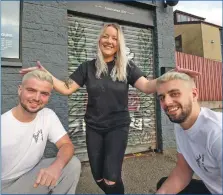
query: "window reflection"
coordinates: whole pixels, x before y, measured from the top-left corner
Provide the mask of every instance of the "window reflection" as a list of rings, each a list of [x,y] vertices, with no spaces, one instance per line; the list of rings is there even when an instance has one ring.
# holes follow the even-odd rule
[[[20,58],[19,53],[19,38],[20,14],[20,1],[1,1],[1,57],[4,58],[9,58],[18,59]]]
[[[200,21],[200,20],[196,18],[191,16],[187,16],[182,14],[177,14],[177,22],[183,22],[196,21]]]

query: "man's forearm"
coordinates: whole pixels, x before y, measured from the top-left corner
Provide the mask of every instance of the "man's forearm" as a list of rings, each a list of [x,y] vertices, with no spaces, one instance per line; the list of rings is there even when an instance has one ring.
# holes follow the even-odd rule
[[[58,152],[57,155],[56,159],[53,163],[52,166],[56,166],[60,168],[61,169],[63,169],[73,156],[74,154],[74,149],[73,144],[68,143],[61,146],[61,147]]]
[[[189,183],[191,181],[193,173],[192,171],[190,172],[184,172],[177,167],[175,167],[167,179],[156,193],[157,194],[176,194],[183,190]]]

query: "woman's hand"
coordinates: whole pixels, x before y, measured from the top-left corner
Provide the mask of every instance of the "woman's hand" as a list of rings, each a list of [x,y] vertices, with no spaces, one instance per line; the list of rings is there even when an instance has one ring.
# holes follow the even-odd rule
[[[202,74],[198,72],[193,70],[182,68],[179,67],[179,66],[176,66],[175,70],[174,68],[174,71],[187,74],[191,77],[195,78],[196,77],[201,75]]]
[[[43,71],[48,72],[41,64],[39,60],[38,62],[37,60],[36,65],[35,67],[24,68],[19,71],[19,73],[23,75],[31,71],[36,70],[38,69]]]
[[[70,95],[79,89],[80,87],[75,81],[71,80],[69,83],[69,85],[67,85],[67,81],[65,84],[65,82],[60,80],[55,77],[43,67],[39,61],[37,61],[36,64],[36,66],[22,69],[18,72],[20,72],[20,74],[24,75],[29,72],[32,71],[37,70],[41,70],[47,72],[51,77],[52,75],[54,89],[58,92],[64,95]]]

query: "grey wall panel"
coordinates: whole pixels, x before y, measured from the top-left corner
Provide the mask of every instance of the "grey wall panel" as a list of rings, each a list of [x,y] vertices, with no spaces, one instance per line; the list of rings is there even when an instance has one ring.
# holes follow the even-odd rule
[[[91,14],[96,16],[100,16],[106,18],[119,20],[139,24],[143,24],[149,26],[153,26],[153,11],[152,11],[147,8],[141,8],[130,5],[123,4],[119,2],[99,1],[76,1],[74,2],[68,2],[67,7],[68,5],[67,9],[73,11],[86,14],[86,13]]]
[[[166,8],[163,7],[163,1],[156,1],[157,9],[156,7],[155,30],[154,37],[156,45],[156,54],[155,52],[156,57],[155,58],[156,62],[157,76],[161,74],[161,68],[163,67],[174,68],[175,66],[175,47],[174,34],[173,13],[173,8],[169,6]],[[174,129],[173,123],[171,123],[164,113],[161,113],[156,117],[161,118],[161,127],[160,125],[158,131],[161,132],[160,138],[162,139],[163,145],[163,149],[174,148],[176,147],[175,138],[173,129]]]

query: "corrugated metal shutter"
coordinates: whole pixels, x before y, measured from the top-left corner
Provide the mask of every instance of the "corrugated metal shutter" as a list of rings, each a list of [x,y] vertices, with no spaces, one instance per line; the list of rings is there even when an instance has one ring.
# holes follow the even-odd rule
[[[132,121],[129,136],[129,140],[126,153],[134,153],[156,148],[156,135],[155,112],[155,102],[154,95],[145,95],[134,88],[130,88],[129,95],[129,108]],[[69,74],[70,74],[77,68],[79,64],[87,60],[90,60],[95,57],[96,49],[96,42],[101,29],[104,23],[102,20],[97,20],[68,14],[68,52]],[[152,29],[135,27],[127,25],[122,25],[122,26],[126,41],[128,57],[134,61],[149,78],[153,78],[153,44]],[[84,117],[87,100],[87,96],[85,88],[82,88],[69,97],[69,133],[75,146],[77,155],[83,160],[87,160],[85,137],[85,128]]]

